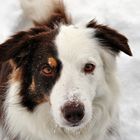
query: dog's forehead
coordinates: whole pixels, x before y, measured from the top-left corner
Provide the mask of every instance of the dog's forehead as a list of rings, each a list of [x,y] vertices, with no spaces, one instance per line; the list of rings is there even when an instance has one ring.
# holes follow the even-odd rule
[[[61,26],[59,32],[57,36],[56,35],[55,44],[56,44],[59,56],[62,60],[70,59],[70,62],[73,58],[73,60],[77,59],[81,59],[85,57],[89,57],[94,56],[96,57],[98,55],[97,48],[98,45],[96,40],[93,39],[94,31],[95,30],[88,29],[84,27],[77,27],[73,25],[67,26],[63,26],[65,25]]]

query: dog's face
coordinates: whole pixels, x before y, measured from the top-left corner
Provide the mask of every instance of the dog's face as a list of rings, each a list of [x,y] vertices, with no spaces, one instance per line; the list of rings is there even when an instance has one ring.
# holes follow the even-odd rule
[[[14,69],[11,77],[14,82],[20,82],[20,92],[18,93],[20,106],[24,107],[31,113],[35,112],[37,107],[44,103],[48,103],[50,107],[52,117],[55,123],[62,127],[69,129],[73,129],[82,128],[92,120],[97,118],[99,112],[103,110],[100,101],[103,97],[105,102],[108,102],[111,97],[106,99],[106,90],[108,91],[108,87],[109,75],[113,74],[115,65],[115,58],[119,51],[123,51],[129,55],[131,55],[131,52],[127,44],[127,39],[115,31],[107,27],[103,26],[99,26],[94,22],[85,27],[81,28],[73,25],[69,26],[62,26],[58,29],[49,29],[46,27],[38,27],[27,32],[23,32],[19,33],[0,46],[0,54],[1,62],[12,60],[13,65]]]
[[[87,123],[92,117],[92,104],[93,100],[96,95],[96,91],[98,83],[100,79],[100,77],[99,73],[102,74],[103,69],[102,71],[103,66],[97,46],[98,46],[96,42],[92,39],[92,30],[79,29],[78,27],[71,26],[69,27],[61,27],[58,35],[56,38],[55,43],[57,46],[58,53],[59,55],[58,56],[62,64],[62,68],[60,76],[56,83],[52,89],[50,97],[50,101],[52,105],[52,111],[55,121],[61,126],[69,127],[73,127],[80,126]]]

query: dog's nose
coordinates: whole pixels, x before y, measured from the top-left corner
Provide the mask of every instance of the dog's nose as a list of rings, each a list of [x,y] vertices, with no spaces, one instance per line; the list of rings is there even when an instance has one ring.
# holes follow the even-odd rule
[[[84,105],[82,103],[76,102],[68,102],[70,103],[66,103],[62,109],[62,112],[64,117],[69,123],[76,124],[78,123],[83,119],[84,115]]]

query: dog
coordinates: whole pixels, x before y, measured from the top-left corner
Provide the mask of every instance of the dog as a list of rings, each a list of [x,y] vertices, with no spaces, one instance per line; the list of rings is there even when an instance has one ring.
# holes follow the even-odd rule
[[[94,20],[84,25],[74,24],[71,17],[67,12],[63,2],[58,0],[21,0],[21,5],[25,14],[31,19],[34,25],[31,29],[25,31],[21,31],[12,36],[6,41],[0,45],[0,113],[1,127],[6,136],[11,140],[85,140],[119,140],[119,117],[118,102],[120,94],[119,93],[119,86],[116,71],[116,58],[121,51],[132,57],[132,53],[129,47],[127,38],[115,30],[105,25],[99,24]]]

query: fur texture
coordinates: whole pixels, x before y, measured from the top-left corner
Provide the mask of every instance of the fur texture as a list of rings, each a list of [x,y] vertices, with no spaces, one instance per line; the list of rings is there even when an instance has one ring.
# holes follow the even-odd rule
[[[127,38],[116,31],[106,26],[100,25],[93,21],[90,22],[83,27],[77,25],[73,25],[71,19],[67,14],[63,3],[59,1],[45,0],[21,0],[21,4],[28,17],[35,23],[35,27],[27,31],[21,31],[2,44],[0,46],[0,103],[1,107],[0,110],[1,123],[3,128],[10,140],[74,140],[78,139],[83,140],[115,140],[119,139],[119,118],[118,107],[119,91],[118,80],[116,74],[116,57],[119,53],[121,51],[131,56],[132,54],[127,42]],[[73,109],[72,105],[68,110],[69,116],[65,117],[62,111],[68,103],[78,104]],[[83,111],[83,117],[76,124],[74,119],[79,119],[80,111]],[[79,104],[83,105],[84,111],[78,108]],[[67,120],[72,116],[72,121]]]

